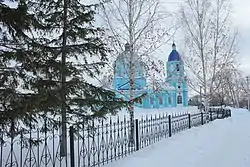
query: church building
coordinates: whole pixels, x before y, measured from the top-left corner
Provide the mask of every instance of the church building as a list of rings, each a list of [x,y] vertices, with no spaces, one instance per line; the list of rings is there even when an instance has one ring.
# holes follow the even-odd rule
[[[146,108],[158,108],[171,107],[184,106],[184,107],[188,105],[188,93],[186,80],[184,68],[184,63],[180,55],[176,49],[175,42],[172,45],[172,50],[168,57],[166,64],[166,75],[165,80],[161,85],[160,89],[155,90],[147,85],[146,72],[145,64],[139,56],[135,54],[134,57],[134,65],[135,69],[134,78],[134,97],[137,97],[141,95],[147,93],[142,99],[142,103],[135,103],[135,106]],[[127,43],[125,46],[125,51],[120,54],[117,58],[114,64],[114,70],[113,86],[116,91],[116,95],[124,99],[128,100],[130,96],[130,92],[129,90],[130,86],[129,79],[129,63],[130,57],[129,46]]]

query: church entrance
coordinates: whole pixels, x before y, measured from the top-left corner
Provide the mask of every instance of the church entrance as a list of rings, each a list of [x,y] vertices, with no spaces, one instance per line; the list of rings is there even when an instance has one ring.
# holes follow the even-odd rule
[[[177,97],[177,105],[183,104],[182,103],[182,97],[183,96],[179,95]]]

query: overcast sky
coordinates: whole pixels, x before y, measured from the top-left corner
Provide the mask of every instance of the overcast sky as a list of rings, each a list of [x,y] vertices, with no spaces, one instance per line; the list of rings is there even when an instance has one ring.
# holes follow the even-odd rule
[[[250,75],[250,0],[232,0],[233,6],[233,19],[235,26],[237,26],[239,30],[240,34],[240,38],[239,47],[240,51],[239,56],[241,64],[241,70],[243,70],[245,75]]]
[[[250,0],[231,0],[233,8],[232,12],[232,19],[233,23],[232,28],[237,28],[239,31],[240,36],[239,37],[239,44],[238,49],[239,47],[239,53],[238,58],[239,56],[240,69],[242,72],[243,76],[250,75]],[[182,2],[186,1],[184,0],[161,0],[162,2],[166,4],[166,10],[174,12]],[[181,52],[183,46],[182,45],[181,40],[176,39],[177,47],[177,49]],[[171,44],[167,44],[170,46],[166,46],[166,50],[164,48],[161,54],[166,55],[166,51],[171,49]],[[164,59],[167,59],[164,55]]]

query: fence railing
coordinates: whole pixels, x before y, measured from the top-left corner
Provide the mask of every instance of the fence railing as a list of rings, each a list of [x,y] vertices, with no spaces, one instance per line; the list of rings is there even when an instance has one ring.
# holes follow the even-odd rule
[[[0,158],[0,167],[92,167],[104,165],[110,162],[117,160],[163,139],[170,137],[175,134],[182,131],[196,126],[200,126],[216,119],[230,117],[231,115],[231,111],[227,109],[218,109],[209,109],[209,114],[199,113],[191,114],[185,113],[177,115],[163,115],[147,116],[140,119],[136,119],[134,125],[135,125],[134,132],[135,139],[134,143],[130,144],[130,123],[129,119],[123,118],[124,119],[117,118],[117,120],[111,119],[109,121],[103,120],[99,122],[93,121],[89,124],[78,124],[69,128],[69,135],[67,139],[67,156],[60,156],[60,131],[54,129],[51,131],[46,132],[46,127],[44,127],[45,131],[40,129],[26,133],[22,133],[22,132],[14,137],[7,137],[5,133],[0,132],[1,139]]]

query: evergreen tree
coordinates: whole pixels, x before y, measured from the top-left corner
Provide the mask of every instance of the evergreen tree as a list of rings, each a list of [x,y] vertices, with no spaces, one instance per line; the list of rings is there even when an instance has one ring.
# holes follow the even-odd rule
[[[1,2],[1,7],[0,11],[1,19],[1,43],[0,52],[1,80],[1,123],[3,128],[7,122],[11,123],[13,131],[13,120],[20,120],[30,125],[30,121],[36,121],[40,118],[47,119],[50,124],[48,127],[54,128],[58,125],[62,124],[63,132],[70,117],[75,116],[82,121],[103,117],[108,113],[115,114],[118,110],[127,105],[127,102],[115,97],[114,92],[109,91],[88,82],[88,78],[96,77],[108,59],[107,55],[108,49],[102,39],[103,29],[94,26],[95,9],[99,5],[85,5],[77,0],[60,0],[56,1],[52,0],[31,1],[19,0],[18,7],[12,9]],[[62,121],[56,122],[53,116],[57,116],[62,115]]]
[[[20,91],[21,87],[27,88],[27,82],[23,82],[25,78],[26,72],[30,71],[25,68],[25,63],[30,59],[27,59],[30,51],[26,46],[25,41],[29,39],[25,33],[26,32],[30,31],[31,26],[35,24],[35,20],[33,16],[28,13],[27,7],[23,1],[19,2],[17,7],[13,8],[7,5],[13,1],[0,1],[0,119],[1,129],[10,129],[7,127],[12,127],[11,130],[14,131],[15,120],[17,119],[26,120],[27,117],[32,118],[28,115],[33,114],[26,108],[30,104],[27,102],[31,100],[31,95],[27,92]],[[28,82],[28,77],[26,79]]]

